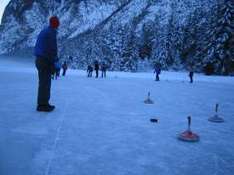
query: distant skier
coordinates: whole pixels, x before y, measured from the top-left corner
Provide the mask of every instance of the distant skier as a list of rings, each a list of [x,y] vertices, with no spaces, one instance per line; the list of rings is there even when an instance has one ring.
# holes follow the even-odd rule
[[[155,65],[155,68],[154,73],[156,74],[156,78],[155,81],[160,81],[160,77],[159,76],[161,73],[161,69],[159,65]]]
[[[102,77],[102,78],[106,78],[107,65],[104,63],[101,65]]]
[[[94,65],[96,74],[96,78],[100,77],[99,76],[99,65],[98,61],[95,61]]]
[[[62,66],[63,71],[62,75],[65,76],[66,74],[66,72],[68,68],[67,62],[65,61]]]
[[[94,68],[90,65],[88,65],[87,70],[88,77],[92,77],[93,69]]]
[[[57,28],[59,27],[60,23],[58,17],[54,16],[50,18],[49,23],[49,27],[46,28],[41,31],[37,39],[36,46],[35,44],[36,67],[38,71],[39,83],[38,93],[37,104],[37,111],[52,112],[55,108],[55,106],[49,104],[50,97],[51,83],[51,79],[52,69],[55,69],[55,62],[58,61],[57,52]]]
[[[190,83],[193,83],[193,80],[194,72],[192,71],[189,72]]]

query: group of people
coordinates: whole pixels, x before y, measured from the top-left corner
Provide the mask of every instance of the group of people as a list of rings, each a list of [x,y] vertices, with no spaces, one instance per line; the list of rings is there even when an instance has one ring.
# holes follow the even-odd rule
[[[160,77],[159,77],[161,73],[161,66],[158,64],[156,64],[154,68],[154,74],[156,75],[155,80],[156,81],[160,81]],[[188,75],[190,79],[190,83],[193,83],[193,79],[194,73],[191,69],[189,72],[189,75]]]
[[[37,105],[37,111],[44,112],[50,112],[54,110],[55,106],[49,103],[50,98],[51,80],[53,76],[56,80],[59,75],[61,67],[59,63],[57,50],[57,30],[60,24],[60,22],[57,16],[52,16],[49,20],[49,26],[41,31],[38,36],[37,41],[35,47],[35,52],[34,52],[36,59],[35,63],[38,71],[39,84],[38,88]],[[106,77],[107,65],[104,63],[100,64],[96,60],[93,65],[88,65],[87,72],[88,77],[92,77],[93,72],[95,69],[96,76],[94,77],[99,78],[99,69],[102,72],[101,77],[104,78]],[[156,65],[154,72],[156,75],[155,81],[160,81],[160,77],[161,69],[160,65]],[[68,67],[65,61],[62,65],[63,72],[62,75],[65,76]],[[195,74],[191,70],[189,74],[191,84],[193,82],[193,75]],[[71,56],[68,60],[72,60]]]
[[[88,66],[87,69],[87,77],[90,77],[88,78],[92,77],[93,72],[95,69],[95,78],[98,78],[99,76],[99,71],[101,68],[101,76],[102,78],[106,78],[107,65],[103,62],[104,63],[99,64],[99,63],[97,60],[95,61],[93,67],[90,63]]]
[[[67,62],[65,60],[64,62],[61,67],[61,65],[59,62],[55,62],[54,69],[52,69],[52,79],[58,80],[57,79],[60,75],[61,68],[62,68],[63,72],[62,70],[62,76],[65,76],[66,74],[66,72],[68,68]]]

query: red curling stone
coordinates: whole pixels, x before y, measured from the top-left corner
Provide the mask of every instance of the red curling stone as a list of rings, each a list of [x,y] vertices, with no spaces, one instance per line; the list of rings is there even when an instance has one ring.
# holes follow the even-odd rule
[[[191,131],[187,130],[187,131],[182,132],[184,133],[179,134],[178,139],[183,141],[190,142],[198,142],[200,138],[199,137],[196,133],[194,133]]]

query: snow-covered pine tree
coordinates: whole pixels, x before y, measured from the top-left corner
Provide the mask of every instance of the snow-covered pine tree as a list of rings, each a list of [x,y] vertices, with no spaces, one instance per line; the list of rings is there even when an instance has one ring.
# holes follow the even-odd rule
[[[175,58],[174,57],[176,52],[175,43],[176,42],[175,39],[177,37],[176,28],[175,14],[176,12],[176,4],[173,0],[170,5],[171,11],[171,12],[168,23],[167,30],[165,47],[165,62],[167,66],[168,67],[173,66],[174,62],[175,62]]]
[[[200,23],[202,16],[201,9],[196,9],[194,12],[189,15],[186,25],[184,26],[182,30],[183,36],[182,42],[180,48],[179,46],[180,52],[181,60],[184,65],[189,68],[194,67],[196,63],[201,62],[201,60],[197,60],[195,56],[197,51],[198,39],[198,35],[201,31],[200,29],[201,24]]]
[[[213,21],[213,25],[207,33],[208,39],[206,43],[206,46],[204,50],[206,55],[206,59],[203,60],[203,64],[212,64],[214,67],[216,73],[224,74],[228,74],[232,72],[234,72],[234,1],[232,0],[224,0],[221,2],[217,3],[216,7],[217,11],[216,20]]]
[[[143,25],[143,40],[142,45],[139,50],[139,54],[140,58],[144,59],[147,58],[151,58],[152,51],[152,47],[154,39],[154,32],[155,34],[154,27],[155,29],[154,24],[153,22],[149,22]]]
[[[123,52],[121,66],[122,71],[127,71],[136,72],[137,70],[137,57],[138,59],[137,53],[135,37],[132,35],[129,41],[126,46],[123,50]]]
[[[232,0],[227,0],[222,9],[221,8],[221,13],[222,17],[219,22],[222,26],[222,29],[220,29],[220,33],[218,39],[219,45],[217,46],[220,51],[219,54],[220,59],[221,57],[222,65],[222,73],[227,74],[234,71],[234,1]]]
[[[109,37],[108,39],[112,41],[110,44],[111,50],[113,50],[113,55],[111,69],[114,70],[120,70],[121,65],[122,61],[122,52],[121,52],[124,47],[125,39],[126,28],[120,27],[122,26],[116,27],[113,26],[111,31],[115,31],[113,30],[117,31],[114,33],[116,33],[113,37],[113,32],[110,32],[108,33]]]

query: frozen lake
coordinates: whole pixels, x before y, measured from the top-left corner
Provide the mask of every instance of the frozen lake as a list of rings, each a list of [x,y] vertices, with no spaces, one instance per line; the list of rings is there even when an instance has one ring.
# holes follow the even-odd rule
[[[51,113],[39,113],[35,111],[37,91],[37,74],[32,63],[14,61],[1,58],[0,65],[0,175],[233,175],[234,169],[234,77],[208,77],[195,74],[195,84],[188,83],[187,73],[163,72],[162,81],[158,82],[153,81],[153,73],[113,73],[106,79],[88,79],[82,71],[69,71],[67,77],[63,77],[52,83],[52,96],[51,103],[56,105],[56,110]],[[177,134],[187,129],[187,115],[192,115],[192,130],[201,136],[200,142],[194,143],[188,143],[177,140]],[[214,108],[216,103],[220,104],[219,115],[225,119],[224,123],[218,124],[208,122],[208,118],[214,115]],[[155,104],[146,106],[143,102],[149,90]],[[151,118],[159,118],[159,123],[150,123]]]

